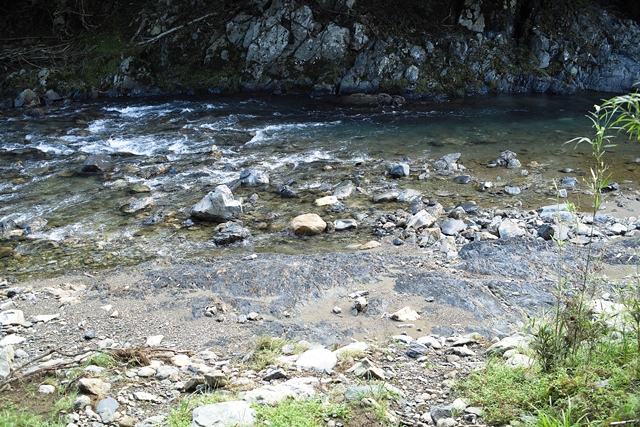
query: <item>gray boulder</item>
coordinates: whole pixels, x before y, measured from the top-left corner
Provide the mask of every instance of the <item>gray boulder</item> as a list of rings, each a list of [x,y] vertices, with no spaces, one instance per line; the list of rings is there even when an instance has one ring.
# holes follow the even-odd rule
[[[456,234],[466,229],[466,225],[464,221],[452,218],[446,218],[441,225],[442,234],[451,236]]]
[[[345,181],[338,184],[333,190],[332,195],[336,197],[339,200],[343,200],[351,196],[356,189],[354,184],[350,181]]]
[[[198,219],[223,222],[228,220],[240,218],[242,214],[242,206],[240,201],[235,200],[231,191],[226,185],[219,185],[215,190],[209,193],[199,202],[190,209],[190,215]]]
[[[27,90],[22,91],[14,101],[14,105],[16,108],[23,107],[32,107],[36,106],[40,104],[40,100],[38,96],[34,91],[30,89],[25,89]]]
[[[84,162],[81,168],[81,173],[92,174],[96,174],[108,172],[112,171],[114,167],[111,156],[104,154],[95,154],[89,156]]]

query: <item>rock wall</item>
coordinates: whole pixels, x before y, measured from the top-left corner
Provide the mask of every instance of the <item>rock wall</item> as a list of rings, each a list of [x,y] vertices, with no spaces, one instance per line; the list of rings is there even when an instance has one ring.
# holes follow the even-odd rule
[[[131,39],[137,48],[121,52],[117,66],[97,82],[76,82],[74,87],[86,93],[145,94],[155,91],[185,90],[298,92],[320,94],[337,94],[389,92],[412,96],[439,95],[463,95],[493,92],[539,92],[570,93],[580,90],[627,92],[640,78],[640,27],[635,21],[622,19],[585,1],[557,4],[543,0],[461,0],[457,2],[432,1],[416,11],[426,16],[411,16],[412,11],[380,7],[382,3],[351,0],[320,0],[305,3],[295,0],[247,0],[230,15],[221,15],[201,1],[192,0],[189,18],[185,17],[185,1],[163,0],[140,12],[128,27],[138,29]],[[55,69],[44,72],[50,80],[40,78],[33,89],[43,93],[55,83]],[[24,82],[23,71],[10,73],[5,79],[4,88],[24,89],[15,82]],[[388,27],[380,24],[390,12],[398,19],[404,12],[407,24]],[[449,5],[448,15],[442,21],[434,17]],[[395,4],[399,8],[412,3],[406,0]]]

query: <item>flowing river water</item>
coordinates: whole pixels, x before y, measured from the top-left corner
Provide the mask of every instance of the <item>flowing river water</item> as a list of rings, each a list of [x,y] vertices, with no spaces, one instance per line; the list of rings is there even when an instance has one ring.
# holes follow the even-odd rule
[[[316,212],[326,220],[356,216],[374,218],[378,211],[408,210],[407,204],[373,204],[370,195],[396,188],[421,190],[425,199],[437,200],[446,207],[470,200],[488,208],[521,207],[528,210],[551,202],[555,181],[575,175],[581,182],[567,199],[588,208],[589,199],[582,178],[593,162],[588,145],[577,148],[564,142],[576,137],[594,134],[586,114],[607,94],[587,93],[572,96],[520,95],[476,97],[441,102],[413,101],[399,108],[343,105],[338,100],[265,96],[206,96],[101,100],[68,103],[44,109],[43,115],[14,110],[0,114],[0,272],[19,277],[48,276],[66,271],[133,265],[154,258],[173,260],[196,256],[216,256],[222,253],[278,252],[291,253],[345,250],[348,244],[372,239],[372,228],[296,239],[287,230],[290,219],[301,213]],[[189,208],[219,184],[231,182],[248,166],[269,170],[271,183],[268,187],[238,189],[234,196],[244,200],[245,212],[242,219],[253,235],[243,243],[218,248],[211,240],[216,224],[189,221]],[[606,156],[614,177],[625,189],[636,191],[639,177],[638,145],[621,137]],[[344,201],[344,211],[336,212],[314,205],[314,200],[327,194],[338,183],[349,180],[363,189]],[[111,154],[116,169],[104,175],[83,175],[78,173],[86,156],[97,153]],[[430,164],[448,153],[461,153],[460,162],[467,169],[455,175],[438,175]],[[516,153],[523,167],[516,169],[486,167],[506,148]],[[120,209],[132,198],[152,197],[156,206],[149,210],[128,215]],[[413,170],[408,178],[392,179],[387,175],[390,164],[408,162]],[[287,181],[300,194],[298,199],[283,199],[274,189]],[[472,177],[466,186],[451,180],[462,173]],[[513,196],[504,193],[504,185],[517,186],[522,192]],[[489,181],[495,184],[491,191],[479,192],[479,183]]]

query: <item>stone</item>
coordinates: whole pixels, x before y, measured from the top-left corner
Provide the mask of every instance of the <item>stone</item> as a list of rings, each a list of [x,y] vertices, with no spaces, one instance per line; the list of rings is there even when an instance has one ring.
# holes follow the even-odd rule
[[[420,343],[416,340],[413,340],[409,345],[409,346],[406,351],[406,355],[412,358],[418,358],[424,355],[428,352],[428,347]]]
[[[404,397],[404,392],[398,388],[386,383],[380,384],[373,384],[358,386],[351,386],[346,389],[344,395],[346,400],[351,402],[355,401],[359,401],[363,399],[363,397],[380,396],[381,394],[390,393],[400,397]]]
[[[156,395],[146,392],[143,391],[133,392],[134,397],[139,401],[144,401],[155,402],[159,401],[158,395],[157,397]]]
[[[409,176],[410,172],[410,167],[408,164],[404,163],[400,163],[400,164],[393,165],[390,169],[390,176],[394,178],[400,178]]]
[[[15,325],[19,325],[25,322],[24,313],[20,310],[8,310],[6,311],[0,312],[0,325],[5,326]]]
[[[80,392],[93,395],[100,396],[106,395],[110,391],[111,387],[110,383],[103,382],[102,380],[94,378],[83,378],[78,381],[78,388]]]
[[[374,203],[380,203],[391,202],[397,200],[400,194],[398,191],[392,191],[384,193],[373,196],[373,198],[372,199]]]
[[[15,345],[20,344],[26,341],[26,338],[19,336],[15,334],[11,334],[6,336],[1,340],[0,341],[0,347],[5,347],[9,345]]]
[[[231,401],[201,406],[194,409],[192,415],[192,422],[191,427],[228,427],[233,426],[237,427],[252,426],[256,420],[256,412],[251,406],[250,402],[244,401]]]
[[[213,242],[217,245],[225,245],[244,240],[252,235],[247,228],[243,227],[242,223],[235,222],[225,227],[213,236]]]
[[[160,345],[164,337],[163,335],[158,335],[154,336],[149,336],[146,341],[146,346],[156,346]]]
[[[451,153],[442,157],[434,162],[433,165],[434,168],[440,170],[450,170],[454,169],[454,166],[461,157],[461,153]]]
[[[415,201],[419,201],[422,197],[422,192],[417,190],[409,189],[405,189],[407,190],[400,191],[398,196],[397,201],[403,203],[412,203]]]
[[[369,347],[367,343],[358,341],[349,344],[345,346],[339,348],[333,351],[334,355],[339,359],[343,354],[348,353],[357,353],[366,351]]]
[[[548,222],[560,222],[575,223],[575,219],[573,214],[568,204],[562,203],[563,204],[558,204],[546,206],[539,208],[538,211],[541,219]]]
[[[337,204],[340,200],[335,196],[327,196],[315,200],[315,204],[320,207],[323,206],[328,206]]]
[[[415,340],[410,336],[408,335],[396,335],[392,336],[392,338],[393,340],[402,342],[406,344],[410,344],[410,343]]]
[[[350,181],[345,181],[340,183],[333,188],[332,195],[334,196],[339,200],[343,200],[351,196],[356,189],[355,185]]]
[[[446,218],[441,225],[441,231],[443,235],[453,236],[466,229],[466,225],[464,221],[452,218]]]
[[[467,184],[471,182],[471,177],[468,175],[462,175],[453,178],[453,182],[460,184]]]
[[[15,99],[13,103],[16,108],[24,107],[28,108],[40,105],[40,100],[38,95],[31,89],[24,89]]]
[[[526,368],[524,369],[530,368],[535,364],[535,360],[528,356],[520,353],[516,353],[507,359],[506,365],[513,368]]]
[[[218,185],[213,192],[209,193],[199,202],[190,209],[190,215],[198,219],[222,222],[240,218],[242,214],[242,206],[240,201],[235,200],[231,191],[226,185]]]
[[[436,222],[436,218],[429,213],[423,209],[418,212],[410,217],[409,218],[406,223],[406,228],[412,228],[415,230],[419,230],[419,229],[432,227]]]
[[[288,398],[293,398],[297,399],[314,397],[316,393],[314,386],[320,383],[316,377],[301,377],[291,379],[281,384],[267,385],[250,391],[246,393],[243,399],[252,402],[263,404],[275,405],[280,402]]]
[[[356,315],[363,312],[367,309],[368,305],[367,301],[364,297],[360,296],[360,297],[355,298],[352,307],[352,311],[354,315]]]
[[[75,410],[81,410],[85,408],[87,406],[91,404],[91,399],[89,396],[85,395],[78,395],[75,399],[73,403],[73,406]]]
[[[6,378],[10,373],[12,368],[12,364],[14,359],[14,351],[13,346],[7,344],[7,346],[0,348],[0,377]]]
[[[60,314],[53,314],[51,315],[36,315],[31,317],[30,320],[34,323],[38,323],[40,322],[47,323],[51,321],[60,317]]]
[[[411,309],[408,305],[391,314],[390,319],[401,322],[407,322],[414,321],[420,318],[420,315],[416,311]]]
[[[133,198],[129,199],[125,205],[121,206],[120,210],[124,213],[129,214],[135,214],[146,211],[156,206],[155,200],[151,197],[147,197],[138,199]]]
[[[313,369],[321,372],[326,371],[331,371],[337,363],[337,357],[332,351],[321,348],[316,349],[312,349],[302,353],[296,362],[296,366],[303,369]]]
[[[104,154],[93,154],[86,159],[81,167],[80,172],[87,174],[99,174],[113,171],[114,167],[111,156]]]
[[[433,421],[437,423],[439,420],[452,417],[452,407],[450,406],[432,406],[430,412],[431,418],[432,416]]]
[[[363,244],[359,246],[358,250],[368,250],[377,248],[382,246],[380,242],[376,241],[370,241],[368,242]]]
[[[310,213],[297,216],[291,222],[290,228],[293,233],[298,236],[308,236],[318,234],[322,232],[326,229],[327,225],[325,221],[317,214]]]
[[[385,374],[383,370],[377,367],[367,358],[363,358],[362,360],[346,371],[346,373],[352,373],[359,378],[370,379],[385,380],[386,378]]]
[[[527,349],[531,340],[531,337],[526,337],[522,335],[511,335],[513,336],[506,337],[497,342],[492,345],[485,351],[488,356],[498,356],[504,354],[507,350],[514,349]]]
[[[184,354],[177,354],[172,357],[171,358],[171,363],[174,365],[178,367],[188,366],[192,363],[188,355]]]
[[[565,177],[561,180],[560,184],[564,187],[570,190],[573,190],[579,183],[576,177]]]
[[[113,417],[115,413],[118,409],[120,405],[115,399],[108,397],[99,401],[96,407],[96,412],[101,418],[103,423],[109,423],[113,421]]]
[[[442,348],[442,344],[439,340],[434,337],[430,336],[432,335],[426,335],[428,336],[421,337],[417,339],[419,343],[428,347],[435,348],[436,350]]]
[[[622,235],[628,232],[628,228],[624,225],[620,223],[614,223],[605,229],[615,235]]]
[[[179,378],[179,371],[176,367],[172,366],[163,365],[157,368],[155,376],[157,380],[163,381],[161,380],[169,379],[176,382]]]
[[[9,258],[14,256],[15,254],[15,252],[13,248],[9,247],[0,247],[0,258]]]
[[[334,222],[334,226],[336,231],[342,231],[352,229],[356,229],[358,226],[357,221],[353,219],[339,219],[335,221]]]
[[[144,378],[147,377],[151,377],[156,375],[157,371],[153,367],[149,366],[146,366],[141,368],[137,371],[137,375]]]
[[[270,181],[269,175],[266,171],[258,169],[253,168],[249,168],[242,171],[239,178],[242,186],[251,187],[256,187],[266,185],[268,185]]]
[[[294,189],[287,185],[281,185],[276,188],[276,192],[283,198],[297,198],[298,194]]]
[[[267,381],[267,382],[275,380],[288,378],[288,376],[286,372],[281,368],[270,371],[262,378],[263,381]]]
[[[216,371],[208,374],[204,374],[205,383],[209,388],[214,389],[222,388],[228,385],[229,381],[226,375],[221,371]]]
[[[518,187],[508,186],[504,188],[504,192],[509,195],[516,196],[514,195],[518,195],[521,193],[521,189]]]
[[[498,227],[498,231],[500,238],[505,239],[520,237],[526,235],[526,230],[510,219],[505,219],[507,220],[502,221]]]
[[[450,417],[445,417],[447,418],[442,418],[437,421],[436,424],[437,427],[454,427],[458,424],[455,419]]]

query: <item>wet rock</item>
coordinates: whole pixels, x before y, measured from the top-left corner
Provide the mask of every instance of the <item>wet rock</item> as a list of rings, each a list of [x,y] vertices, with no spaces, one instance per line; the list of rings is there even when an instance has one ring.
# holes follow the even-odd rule
[[[244,239],[248,238],[251,234],[249,230],[243,226],[242,222],[233,222],[233,223],[226,225],[219,231],[213,236],[213,242],[218,245],[225,245],[244,240]]]
[[[392,191],[388,192],[376,195],[372,198],[374,203],[378,203],[391,202],[397,200],[400,194],[398,191]]]
[[[326,229],[327,225],[325,221],[317,214],[310,213],[297,216],[291,222],[290,228],[293,233],[298,236],[302,235],[307,236],[318,234],[322,232]]]
[[[465,223],[461,220],[452,218],[446,218],[441,225],[442,234],[446,235],[451,236],[455,235],[461,231],[465,230],[467,228]]]
[[[256,422],[256,412],[251,406],[250,402],[244,401],[231,401],[201,406],[194,409],[192,416],[192,427],[219,427],[236,426],[238,427],[251,426]]]
[[[327,206],[334,205],[339,202],[337,197],[333,196],[327,196],[315,200],[315,204],[320,207],[323,206]]]
[[[471,183],[471,177],[468,175],[462,175],[454,178],[453,179],[454,182],[460,184],[468,184],[470,181]]]
[[[241,218],[242,212],[242,207],[240,201],[235,200],[231,191],[226,185],[218,185],[215,190],[209,193],[199,202],[190,209],[190,216],[204,220],[224,222],[233,219]]]
[[[249,187],[256,187],[266,185],[268,185],[270,181],[268,172],[258,169],[253,168],[249,168],[242,171],[239,178],[242,186]]]
[[[494,161],[494,165],[505,167],[513,169],[518,168],[521,166],[520,162],[516,158],[517,154],[509,150],[506,150],[500,153],[500,157]]]
[[[539,213],[541,219],[548,222],[558,222],[558,221],[570,223],[575,223],[575,217],[568,204],[563,203],[553,205],[545,206],[538,209]]]
[[[407,189],[400,192],[397,198],[397,201],[403,203],[412,203],[417,200],[421,199],[423,193],[417,190],[409,189]]]
[[[334,226],[336,231],[340,231],[352,229],[356,229],[358,226],[357,221],[353,219],[339,219],[335,221],[334,222]]]
[[[126,204],[121,207],[121,212],[128,214],[136,214],[148,210],[156,206],[155,200],[151,197],[146,197],[139,199],[131,198]]]
[[[332,194],[334,196],[339,200],[343,200],[351,196],[356,189],[355,185],[350,181],[345,181],[340,183],[334,187]]]
[[[409,176],[410,172],[410,167],[409,165],[405,163],[400,163],[402,164],[397,164],[392,166],[390,169],[390,176],[394,178],[400,178]]]
[[[15,252],[13,248],[9,247],[0,247],[0,258],[9,258],[14,256],[15,254]]]
[[[283,198],[296,198],[298,197],[298,193],[289,186],[287,185],[282,185],[277,187],[276,192]]]
[[[433,167],[438,170],[455,170],[457,169],[456,165],[461,156],[461,153],[451,153],[444,156],[437,160],[433,163]]]
[[[45,96],[45,103],[48,105],[54,102],[59,101],[63,99],[64,98],[52,89],[50,89],[46,91]]]
[[[358,247],[359,250],[367,250],[374,249],[380,247],[381,247],[381,243],[377,241],[370,241],[368,242],[363,244]]]
[[[113,171],[114,167],[111,156],[104,154],[93,154],[86,159],[81,167],[80,172],[87,174],[98,174]]]

